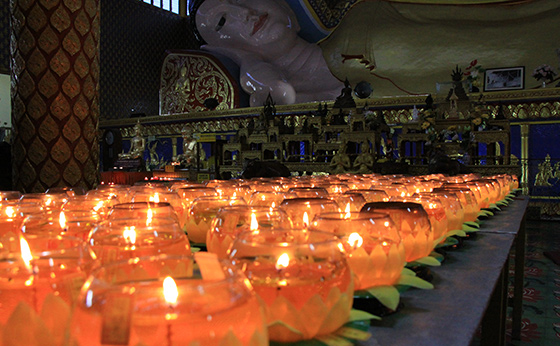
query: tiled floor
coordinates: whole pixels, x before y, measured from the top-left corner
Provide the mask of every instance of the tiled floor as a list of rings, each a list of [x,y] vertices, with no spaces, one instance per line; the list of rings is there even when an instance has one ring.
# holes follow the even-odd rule
[[[560,221],[529,221],[526,226],[527,234],[526,262],[523,305],[523,315],[522,338],[521,342],[513,342],[512,345],[524,346],[529,345],[560,345],[560,267],[543,254],[548,251],[560,251]]]

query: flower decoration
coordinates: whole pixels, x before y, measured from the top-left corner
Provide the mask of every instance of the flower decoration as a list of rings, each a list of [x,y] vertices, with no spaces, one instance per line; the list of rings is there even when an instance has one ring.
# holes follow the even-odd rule
[[[554,77],[556,74],[551,66],[547,64],[544,64],[534,69],[532,76],[537,80],[540,81],[546,81],[550,82],[553,81]]]
[[[478,92],[481,85],[481,79],[479,79],[479,76],[484,76],[485,69],[480,65],[478,65],[478,61],[476,60],[472,60],[467,68],[465,68],[465,72],[462,73],[466,81],[468,81],[472,87],[472,92]]]

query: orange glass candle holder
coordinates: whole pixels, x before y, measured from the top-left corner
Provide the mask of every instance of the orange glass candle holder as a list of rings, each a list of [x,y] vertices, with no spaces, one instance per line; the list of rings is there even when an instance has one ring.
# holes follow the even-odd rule
[[[207,235],[207,239],[206,243],[208,252],[215,253],[220,258],[226,258],[228,251],[237,235],[245,231],[255,231],[278,228],[283,229],[289,229],[293,227],[292,221],[284,211],[278,208],[274,209],[265,207],[243,206],[230,206],[221,208],[213,219],[211,228]]]
[[[353,300],[353,283],[351,271],[341,250],[343,246],[338,238],[332,234],[312,231],[290,230],[281,230],[273,231],[268,230],[256,232],[245,232],[239,235],[231,246],[230,257],[234,264],[244,271],[266,309],[270,340],[285,342],[310,339],[314,337],[332,333],[348,321]]]
[[[414,194],[413,196],[404,198],[392,198],[390,201],[420,203],[428,215],[434,239],[443,241],[445,238],[445,234],[449,231],[447,215],[440,199],[429,194]]]
[[[181,225],[179,218],[171,204],[164,202],[154,203],[156,202],[132,202],[130,203],[122,203],[114,205],[108,215],[108,220],[125,219],[134,219],[140,222],[146,222],[153,218],[167,218],[177,222],[177,224]]]
[[[296,187],[288,189],[288,192],[293,194],[297,196],[299,198],[320,198],[327,197],[329,194],[325,188],[319,187]]]
[[[267,191],[255,191],[250,197],[248,203],[249,205],[257,207],[258,206],[269,207],[278,207],[285,199],[296,198],[298,197],[295,194],[287,192]]]
[[[397,283],[406,264],[405,249],[395,225],[387,214],[362,212],[351,212],[347,213],[325,213],[316,215],[309,229],[333,233],[342,238],[350,268],[354,274],[355,290],[361,290],[377,286],[393,285]]]
[[[328,198],[336,202],[339,207],[346,210],[347,206],[349,207],[349,211],[353,212],[356,211],[360,211],[363,206],[365,205],[366,201],[362,194],[350,192],[346,192],[346,193],[330,195]]]
[[[349,190],[344,194],[353,193],[358,193],[362,195],[367,203],[389,201],[390,196],[381,188],[377,188],[379,189],[363,189]]]
[[[307,227],[316,214],[328,212],[335,212],[339,211],[339,206],[335,201],[325,198],[295,198],[291,199],[287,199],[282,202],[280,206],[288,215],[292,221],[296,229],[299,229]]]
[[[480,209],[478,202],[474,194],[469,187],[451,187],[448,185],[444,185],[440,188],[433,189],[433,192],[440,192],[444,191],[454,193],[457,197],[461,204],[464,211],[464,222],[471,222],[476,220],[478,216]]]
[[[428,256],[434,248],[434,236],[432,232],[428,215],[420,203],[401,202],[376,202],[374,203],[368,203],[362,208],[362,212],[378,212],[387,213],[397,226],[400,236],[404,244],[407,262],[412,262],[418,259]]]
[[[49,234],[53,236],[60,235],[66,235],[75,237],[87,241],[90,234],[100,221],[100,217],[93,211],[61,211],[57,213],[34,214],[26,217],[21,228],[22,232],[26,234],[43,235]]]
[[[0,237],[7,236],[17,236],[24,220],[24,216],[20,211],[20,201],[16,200],[12,201],[5,200],[0,203]]]
[[[181,255],[191,255],[190,242],[176,221],[168,219],[153,218],[147,225],[145,220],[129,219],[124,219],[108,220],[100,223],[95,229],[90,236],[89,243],[96,254],[100,263],[104,264],[128,259],[137,257],[158,255],[158,254]]]
[[[205,244],[207,238],[207,234],[210,230],[212,221],[218,212],[220,208],[229,206],[242,205],[246,205],[244,198],[231,198],[215,196],[203,196],[194,200],[188,213],[185,227],[189,240],[194,243]]]
[[[208,253],[193,256],[160,256],[136,259],[104,266],[93,272],[84,286],[74,309],[70,330],[72,342],[79,345],[135,345],[158,346],[193,345],[218,346],[226,345],[257,346],[268,346],[268,337],[263,310],[244,275],[230,263],[207,257]]]
[[[5,238],[0,241],[0,302],[0,323],[5,323],[17,305],[21,302],[25,302],[36,311],[39,312],[47,295],[54,294],[58,296],[70,306],[74,303],[84,282],[95,264],[95,255],[86,243],[80,239],[64,236],[27,235],[18,237]]]

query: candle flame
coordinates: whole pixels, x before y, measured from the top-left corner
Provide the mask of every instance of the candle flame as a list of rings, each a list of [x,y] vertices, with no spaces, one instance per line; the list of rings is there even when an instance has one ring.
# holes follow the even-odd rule
[[[128,242],[131,244],[135,244],[137,235],[135,230],[135,226],[130,226],[132,227],[125,227],[125,229],[123,232],[123,236],[127,242]]]
[[[340,243],[337,244],[337,245],[340,251],[343,252],[344,252],[344,248],[342,244]]]
[[[345,209],[345,214],[344,218],[346,219],[350,219],[351,215],[350,210],[350,203],[348,202]]]
[[[173,278],[169,276],[168,276],[164,279],[163,284],[163,292],[164,298],[167,303],[171,305],[175,305],[177,303],[178,295],[178,289],[176,284]]]
[[[283,253],[278,259],[275,266],[277,270],[280,270],[287,267],[289,265],[290,259],[289,255],[287,253]]]
[[[31,251],[28,242],[22,237],[20,237],[20,242],[21,256],[27,268],[31,268],[31,260],[33,259]]]
[[[7,206],[5,210],[5,213],[8,218],[14,218],[16,214],[15,208],[11,206]]]
[[[153,197],[152,195],[149,199],[150,202],[159,203],[160,201],[159,194],[156,192]]]
[[[354,248],[356,248],[361,247],[363,243],[363,239],[358,233],[354,232],[349,235],[347,243]]]
[[[258,231],[259,225],[256,216],[254,212],[251,213],[250,230],[253,231]]]
[[[152,222],[153,218],[153,212],[151,208],[149,208],[147,212],[146,222],[146,226],[150,226]]]
[[[104,202],[103,201],[99,201],[93,208],[93,209],[95,212],[99,212],[99,210],[103,208],[104,204]]]
[[[62,210],[59,215],[59,224],[62,230],[66,230],[66,219],[65,214]]]
[[[304,212],[303,217],[303,224],[306,229],[309,224],[309,217],[307,212]]]

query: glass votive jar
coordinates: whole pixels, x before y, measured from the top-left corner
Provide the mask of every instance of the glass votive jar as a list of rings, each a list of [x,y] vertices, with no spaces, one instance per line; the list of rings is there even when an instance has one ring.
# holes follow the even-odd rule
[[[37,312],[40,312],[43,302],[49,294],[57,295],[70,307],[75,301],[84,282],[95,265],[95,254],[83,240],[66,236],[34,235],[26,235],[17,237],[2,238],[0,249],[0,307],[0,323],[5,323],[20,302],[24,302]]]
[[[135,345],[158,346],[185,345],[222,346],[224,345],[261,346],[268,345],[268,336],[263,310],[243,273],[226,261],[219,261],[206,252],[191,256],[160,256],[137,258],[104,266],[93,272],[84,285],[73,311],[70,332],[71,342],[80,345]]]
[[[335,201],[325,198],[295,198],[291,199],[286,199],[281,203],[280,208],[284,210],[292,221],[296,229],[304,228],[307,227],[316,214],[328,212],[335,212],[339,211],[339,206]]]
[[[57,213],[41,214],[36,214],[26,217],[22,225],[21,229],[23,233],[28,234],[40,235],[44,234],[57,235],[66,235],[78,238],[87,241],[90,234],[100,221],[99,215],[92,211],[61,211]]]
[[[3,200],[0,204],[0,237],[7,236],[16,236],[19,232],[24,219],[23,215],[19,211],[20,202],[17,200]]]
[[[249,197],[248,204],[252,206],[257,206],[270,207],[274,208],[279,206],[285,199],[294,198],[298,198],[295,194],[287,192],[267,191],[256,191]]]
[[[353,299],[354,286],[351,271],[346,260],[341,241],[335,235],[322,232],[299,230],[264,230],[257,232],[245,232],[238,235],[229,252],[230,258],[235,265],[243,270],[266,309],[270,340],[287,342],[310,339],[314,337],[332,333],[348,321]]]
[[[478,213],[480,210],[477,199],[471,189],[467,187],[450,187],[449,185],[445,185],[440,188],[434,189],[433,192],[440,192],[445,191],[454,193],[458,198],[461,203],[462,207],[464,211],[464,222],[471,222],[475,221],[478,217]]]
[[[332,183],[322,183],[317,186],[318,187],[323,188],[331,195],[341,194],[344,193],[349,190],[349,189],[348,185],[343,183],[338,182],[334,182]]]
[[[201,244],[206,244],[207,234],[211,227],[212,220],[216,215],[221,207],[240,205],[246,205],[244,198],[231,198],[215,196],[203,196],[195,199],[187,215],[185,226],[188,238],[192,243]]]
[[[414,194],[412,197],[434,197],[438,198],[443,205],[446,214],[448,226],[448,231],[461,230],[464,222],[464,213],[461,202],[455,193],[447,191],[433,191],[429,193]]]
[[[488,201],[487,205],[481,205],[481,208],[488,208],[490,204],[494,204],[499,201],[505,198],[507,189],[499,179],[489,178],[484,179],[479,179],[471,181],[470,183],[477,185],[481,191],[487,191],[486,197]]]
[[[389,185],[379,186],[375,188],[386,192],[389,196],[390,197],[403,197],[410,196],[409,190],[407,185],[400,183],[393,183]]]
[[[35,204],[41,207],[44,212],[55,212],[60,211],[61,207],[68,200],[68,196],[64,194],[56,194],[52,195],[43,193],[28,193],[21,196],[20,201],[27,204]]]
[[[362,208],[361,212],[376,212],[387,213],[396,225],[405,248],[406,258],[406,262],[412,262],[418,259],[428,256],[435,247],[433,235],[428,215],[421,204],[408,202],[376,202],[372,203],[368,203]]]
[[[183,207],[182,200],[176,192],[172,191],[157,191],[153,192],[145,192],[134,194],[131,199],[131,202],[135,203],[140,202],[148,202],[159,203],[163,202],[168,203],[172,206],[176,213],[179,221],[183,219],[184,208]]]
[[[128,186],[120,185],[99,185],[96,189],[88,191],[85,196],[96,198],[99,198],[113,201],[113,204],[130,202],[130,194]]]
[[[88,195],[81,195],[69,198],[67,202],[62,206],[62,210],[67,214],[73,212],[79,211],[84,212],[93,212],[99,216],[99,219],[105,219],[107,218],[112,206],[118,203],[115,198],[104,198],[100,196]]]
[[[290,188],[288,192],[294,194],[299,198],[318,198],[327,197],[329,194],[325,188],[319,187],[293,187],[295,188]]]
[[[390,286],[396,284],[401,276],[402,271],[406,263],[405,249],[395,225],[388,215],[382,213],[353,212],[349,213],[325,213],[316,215],[309,229],[337,234],[342,239],[346,253],[348,263],[354,275],[355,290],[362,290],[377,286]]]
[[[187,214],[191,207],[194,200],[199,197],[206,196],[217,196],[216,190],[212,187],[200,186],[190,186],[192,187],[179,188],[177,192],[181,199],[185,213],[184,217],[186,222]]]
[[[242,198],[247,201],[250,197],[253,192],[248,184],[243,185],[243,184],[238,185],[237,183],[232,185],[220,186],[215,187],[216,192],[218,196],[226,197],[231,198]]]
[[[21,193],[18,191],[0,191],[0,201],[17,200],[19,200],[21,197]]]
[[[349,192],[350,190],[345,193],[339,194],[331,194],[328,198],[336,202],[339,207],[345,211],[348,210],[352,212],[356,211],[360,211],[363,206],[366,202],[366,200],[362,194],[358,193]]]
[[[392,198],[391,201],[396,201],[417,203],[421,204],[428,215],[434,239],[439,242],[445,240],[445,234],[449,231],[447,215],[443,204],[438,197],[432,196],[428,193],[423,194],[415,193],[414,195],[402,199],[396,198]]]
[[[168,219],[153,218],[147,225],[144,220],[128,219],[122,219],[108,220],[100,223],[93,231],[89,239],[89,244],[96,254],[101,264],[109,263],[137,257],[148,256],[152,256],[161,254],[178,255],[191,255],[190,242],[176,221]]]
[[[173,207],[168,202],[161,202],[157,203],[153,202],[131,202],[129,203],[122,203],[114,205],[108,215],[108,220],[123,219],[135,219],[139,221],[148,222],[153,218],[166,218],[171,219],[181,225],[180,221]]]
[[[207,239],[206,243],[208,252],[217,254],[219,258],[227,258],[227,252],[237,235],[245,231],[257,231],[265,229],[273,229],[277,228],[284,229],[290,229],[294,226],[287,214],[279,208],[273,209],[265,207],[243,206],[230,206],[221,208],[212,222],[211,228],[207,235]]]
[[[389,201],[390,196],[382,189],[378,189],[365,189],[349,190],[345,193],[358,193],[362,195],[366,201],[366,203],[375,202]]]

